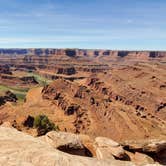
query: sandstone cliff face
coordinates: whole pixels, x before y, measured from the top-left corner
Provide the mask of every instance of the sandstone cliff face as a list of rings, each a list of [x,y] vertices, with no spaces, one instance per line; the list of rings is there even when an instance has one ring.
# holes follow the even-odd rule
[[[18,77],[14,76],[11,74],[0,74],[0,84],[5,85],[11,85],[9,86],[14,85],[25,86],[29,88],[29,87],[33,85],[37,85],[38,83],[34,77],[32,76],[28,76]]]
[[[69,60],[69,59],[74,61],[77,59],[88,60],[88,59],[92,61],[92,60],[100,62],[114,61],[121,60],[134,61],[138,60],[140,61],[157,60],[161,60],[166,58],[166,52],[156,51],[122,51],[102,50],[96,50],[76,49],[1,49],[0,52],[0,64],[6,63],[7,64],[19,66],[36,67],[44,68],[48,65],[49,66],[52,64],[60,63],[60,61]]]
[[[13,73],[10,71],[10,67],[7,65],[3,65],[1,66],[0,67],[0,74],[6,74],[11,75]]]
[[[161,58],[165,56],[166,56],[166,52],[162,51],[127,51],[119,50],[121,51],[107,50],[99,50],[77,49],[0,49],[0,55],[12,55],[16,57],[16,56],[29,55],[43,56],[58,55],[65,55],[72,58],[73,56],[73,58],[77,56],[91,56],[93,57],[104,56],[102,55],[107,56],[112,55],[120,57],[124,57],[130,55],[136,56],[137,55],[139,57],[141,55],[147,56],[153,58]]]
[[[70,75],[76,74],[76,71],[74,67],[69,67],[71,68],[58,68],[57,74],[61,74]]]
[[[154,51],[129,51],[97,50],[74,49],[0,49],[0,66],[7,65],[4,67],[0,67],[0,71],[10,74],[7,66],[14,67],[19,70],[21,69],[27,71],[37,71],[39,74],[41,70],[46,70],[49,72],[44,74],[50,77],[57,78],[54,74],[70,75],[82,73],[82,72],[87,73],[91,73],[106,72],[110,70],[112,63],[116,63],[117,66],[124,64],[131,64],[137,62],[157,62],[166,60],[166,52]]]

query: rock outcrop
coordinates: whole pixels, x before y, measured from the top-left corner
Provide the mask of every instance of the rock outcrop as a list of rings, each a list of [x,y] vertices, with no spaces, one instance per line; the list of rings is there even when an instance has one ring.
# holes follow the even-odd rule
[[[17,99],[16,95],[9,91],[6,91],[4,95],[0,96],[0,106],[6,103],[7,102],[16,102],[17,100]]]
[[[92,72],[90,73],[105,72],[110,70],[109,63],[116,62],[123,62],[127,63],[139,61],[147,61],[145,62],[154,61],[164,61],[166,58],[166,52],[156,51],[124,51],[102,50],[96,50],[76,49],[0,49],[0,65],[6,65],[15,67],[18,69],[23,69],[29,71],[34,71],[40,69],[46,69],[52,71],[53,73],[64,74],[70,75],[79,72]],[[6,69],[5,73],[8,72]]]
[[[62,132],[57,132],[53,131],[48,133],[44,136],[35,138],[22,132],[20,132],[10,126],[7,122],[0,126],[0,145],[1,149],[0,154],[0,165],[6,164],[6,166],[15,165],[31,165],[35,166],[42,165],[40,166],[67,165],[77,165],[75,166],[87,165],[114,166],[125,166],[154,165],[165,165],[165,150],[166,150],[165,146],[164,141],[158,140],[147,140],[134,141],[130,141],[120,144],[110,139],[102,137],[98,137],[94,140],[86,135],[78,135],[70,133]],[[145,146],[145,142],[149,149],[143,150]],[[142,151],[139,150],[141,146]],[[155,151],[155,154],[151,153]],[[161,147],[158,149],[159,145]]]
[[[166,148],[165,145],[165,140],[151,140],[145,139],[147,140],[131,141],[127,141],[123,143],[118,143],[108,138],[104,137],[96,137],[94,140],[87,135],[78,134],[74,134],[65,132],[57,132],[53,131],[48,133],[44,136],[38,138],[38,139],[43,141],[55,148],[66,153],[67,153],[79,156],[84,156],[96,158],[99,160],[113,160],[124,161],[124,165],[126,161],[131,161],[127,163],[132,162],[137,165],[144,165],[149,164],[162,165],[166,164],[165,157]]]
[[[132,141],[127,141],[123,143],[123,146],[132,151],[132,150],[140,152],[151,153],[156,153],[157,155],[157,153],[166,149],[166,140],[162,140],[154,139],[151,140],[147,139],[148,140]]]
[[[75,155],[85,156],[90,157],[95,157],[96,155],[96,154],[93,148],[93,142],[90,138],[89,136],[85,135],[78,135],[70,133],[64,132],[57,132],[53,131],[46,134],[46,135],[39,138],[40,139],[46,142],[55,148],[67,153]]]
[[[0,68],[0,74],[5,74],[12,75],[12,73],[9,66],[7,65],[1,65]]]
[[[48,144],[38,139],[20,132],[12,128],[0,127],[0,148],[1,146],[0,155],[0,165],[4,165],[8,166],[15,165],[39,166],[48,166],[59,165],[63,166],[70,165],[82,166],[85,165],[108,166],[133,166],[134,164],[130,162],[119,161],[108,159],[110,160],[99,160],[92,158],[83,157],[70,155],[59,151],[54,148]]]
[[[159,137],[157,133],[162,133],[164,136],[164,131],[165,125],[164,116],[159,117],[159,113],[164,114],[164,111],[155,111],[158,110],[165,110],[164,102],[165,98],[164,96],[165,92],[163,90],[159,93],[154,94],[150,89],[143,89],[139,83],[138,87],[139,88],[134,88],[134,83],[133,86],[129,80],[129,82],[122,79],[124,76],[129,77],[130,71],[138,74],[138,73],[142,71],[130,67],[123,69],[128,71],[124,74],[121,73],[121,69],[115,69],[116,71],[115,73],[109,74],[96,74],[89,77],[80,85],[79,83],[67,81],[62,79],[58,79],[49,85],[44,87],[42,91],[42,95],[43,99],[50,101],[64,113],[64,118],[67,116],[71,116],[73,119],[74,129],[76,133],[85,133],[95,137],[98,136],[110,137],[117,140],[121,137],[123,139],[132,139],[133,137],[136,139],[147,138],[154,134],[155,137]],[[67,130],[73,132],[72,130],[68,130],[68,126],[64,126]],[[131,80],[136,75],[134,74],[131,76]],[[137,80],[139,82],[143,79],[142,78]],[[116,72],[119,74],[117,77]],[[151,87],[155,89],[157,87]]]
[[[110,139],[102,137],[99,137],[95,138],[94,146],[95,146],[97,154],[97,157],[102,159],[106,159],[110,158],[111,155],[115,157],[116,158],[120,159],[124,159],[125,161],[126,155],[124,149],[116,142]]]
[[[155,160],[163,165],[165,165],[166,163],[166,140],[164,139],[145,139],[147,140],[131,141],[124,141],[126,142],[122,143],[124,148],[125,149],[133,153],[134,153],[134,157],[130,154],[132,153],[126,153],[131,157],[132,161],[138,162],[142,161],[141,160],[147,164],[148,163],[154,163]]]
[[[61,74],[70,75],[76,74],[76,71],[74,67],[69,67],[71,68],[58,68],[57,74]]]

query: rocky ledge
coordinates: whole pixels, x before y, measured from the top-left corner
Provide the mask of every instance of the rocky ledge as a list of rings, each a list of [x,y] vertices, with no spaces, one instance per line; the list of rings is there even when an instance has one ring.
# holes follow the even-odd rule
[[[41,137],[35,138],[31,136],[24,133],[20,132],[13,128],[7,127],[7,123],[0,126],[0,148],[1,146],[0,155],[0,165],[21,165],[28,166],[32,165],[36,166],[41,165],[39,166],[68,165],[80,165],[115,166],[130,166],[139,165],[154,164],[156,165],[165,164],[163,159],[163,161],[159,163],[155,157],[144,153],[152,150],[155,154],[156,153],[164,152],[165,148],[166,140],[151,142],[145,144],[148,146],[145,151],[138,152],[134,151],[137,149],[133,144],[130,148],[130,150],[132,146],[132,152],[127,150],[126,151],[127,141],[125,145],[122,145],[110,139],[102,137],[98,137],[93,140],[87,135],[78,135],[69,133],[52,131]],[[164,158],[164,153],[159,156]],[[138,147],[141,147],[140,142]]]

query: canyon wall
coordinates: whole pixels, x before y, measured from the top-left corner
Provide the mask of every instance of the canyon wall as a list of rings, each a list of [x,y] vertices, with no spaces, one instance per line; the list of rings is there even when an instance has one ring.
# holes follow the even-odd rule
[[[121,57],[124,57],[130,55],[130,54],[135,55],[139,55],[144,54],[142,55],[147,56],[153,58],[158,57],[162,57],[166,56],[166,51],[132,51],[114,50],[104,50],[95,49],[97,50],[91,49],[0,49],[0,55],[36,55],[40,56],[41,55],[66,55],[70,57],[81,56],[93,56],[95,57],[105,55],[105,56],[114,55]]]
[[[108,69],[111,62],[119,62],[117,63],[123,62],[127,63],[141,61],[157,61],[157,62],[166,60],[166,51],[121,51],[105,50],[71,49],[0,49],[0,65],[4,65],[4,64],[16,67],[30,70],[34,70],[37,68],[44,69],[53,70],[58,73],[63,71],[70,74],[75,70],[83,71],[88,70],[93,72],[97,72],[102,70],[106,70]],[[70,72],[71,70],[72,68],[72,72]],[[69,62],[70,59],[70,64]]]

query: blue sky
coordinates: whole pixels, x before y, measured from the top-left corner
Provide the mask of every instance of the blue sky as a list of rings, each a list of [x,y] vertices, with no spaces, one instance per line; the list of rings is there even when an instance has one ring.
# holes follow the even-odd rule
[[[29,48],[36,47],[40,48],[44,47],[51,48],[95,48],[118,49],[143,50],[166,50],[166,0],[0,0],[0,48]]]

